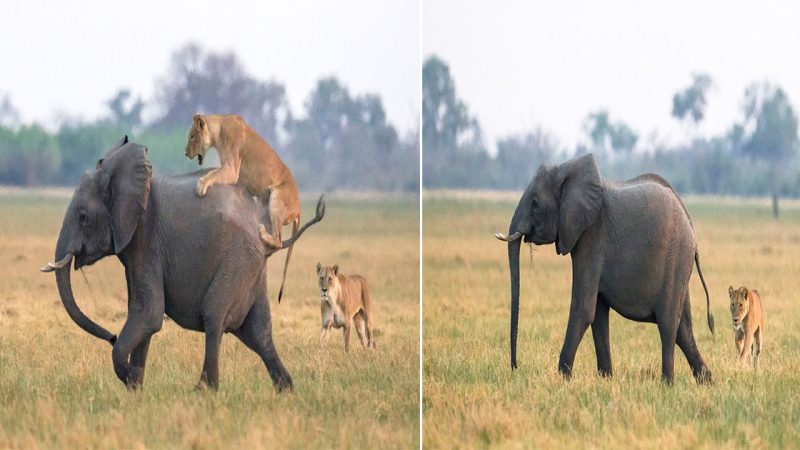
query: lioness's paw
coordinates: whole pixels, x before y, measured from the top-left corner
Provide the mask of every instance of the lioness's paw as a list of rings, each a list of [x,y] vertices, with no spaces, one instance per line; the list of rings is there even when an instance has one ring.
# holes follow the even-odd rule
[[[196,193],[198,197],[202,197],[206,195],[207,191],[207,187],[202,178],[198,180],[196,187]]]
[[[276,239],[267,232],[266,227],[262,224],[258,224],[258,232],[263,243],[269,247],[275,249],[279,249],[282,245],[278,242],[276,246]]]

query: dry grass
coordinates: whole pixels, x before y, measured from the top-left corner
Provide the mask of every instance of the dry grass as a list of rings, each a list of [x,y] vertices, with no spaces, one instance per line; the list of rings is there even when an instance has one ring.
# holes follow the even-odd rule
[[[294,394],[276,395],[261,360],[230,335],[224,337],[220,359],[221,385],[218,392],[195,392],[193,387],[199,377],[204,351],[203,334],[184,330],[168,320],[151,345],[144,390],[128,393],[113,373],[109,346],[85,333],[70,321],[58,298],[53,275],[39,274],[38,267],[52,258],[57,235],[68,199],[56,195],[16,193],[0,197],[0,424],[0,448],[223,448],[360,448],[366,445],[382,448],[416,448],[419,441],[419,329],[418,204],[416,199],[333,199],[328,202],[326,219],[303,236],[295,249],[287,283],[288,296],[280,305],[271,301],[274,335],[280,356],[296,382]],[[320,318],[314,269],[318,260],[325,264],[339,263],[343,271],[361,273],[370,280],[375,300],[377,320],[377,352],[366,355],[357,343],[350,355],[344,355],[340,330],[321,352],[317,345]],[[108,258],[87,269],[88,287],[79,273],[72,276],[78,302],[89,316],[117,333],[126,318],[126,292],[122,267],[115,258]],[[284,256],[282,252],[269,260],[269,279],[279,280]],[[272,299],[277,295],[278,284],[273,280],[269,288]],[[303,204],[313,207],[313,199]]]
[[[503,448],[795,448],[800,440],[800,335],[800,308],[796,307],[800,264],[800,207],[786,201],[779,221],[771,220],[767,201],[721,201],[711,198],[690,199],[688,206],[696,225],[704,274],[708,283],[717,327],[716,337],[705,327],[705,298],[696,272],[690,284],[697,343],[716,380],[713,386],[696,386],[683,354],[676,348],[676,383],[670,388],[660,382],[660,343],[655,325],[634,323],[612,312],[610,328],[614,377],[608,381],[597,376],[591,330],[587,331],[578,352],[571,382],[561,379],[556,368],[568,317],[571,282],[570,258],[556,256],[553,246],[533,247],[530,260],[525,246],[522,253],[520,332],[518,344],[519,369],[512,373],[509,367],[509,281],[506,246],[491,237],[495,231],[506,231],[516,200],[480,200],[425,195],[423,213],[423,289],[423,447],[428,448],[482,447]],[[759,372],[738,367],[728,308],[728,285],[750,285],[762,293],[765,311],[765,344]]]

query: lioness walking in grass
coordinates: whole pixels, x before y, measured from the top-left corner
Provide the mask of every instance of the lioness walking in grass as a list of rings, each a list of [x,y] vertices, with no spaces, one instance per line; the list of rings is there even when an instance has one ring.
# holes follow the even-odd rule
[[[751,290],[743,286],[736,290],[730,285],[729,292],[731,313],[736,345],[739,352],[740,363],[744,364],[749,355],[755,368],[758,367],[758,359],[762,348],[764,321],[760,296],[756,290]]]
[[[338,265],[330,267],[324,267],[318,262],[316,269],[321,295],[321,310],[322,328],[320,336],[320,346],[329,336],[331,327],[337,328],[344,328],[344,341],[345,351],[349,351],[349,346],[351,329],[354,323],[362,345],[366,349],[374,349],[375,345],[373,333],[373,312],[367,280],[361,275],[352,275],[346,276],[340,273]]]

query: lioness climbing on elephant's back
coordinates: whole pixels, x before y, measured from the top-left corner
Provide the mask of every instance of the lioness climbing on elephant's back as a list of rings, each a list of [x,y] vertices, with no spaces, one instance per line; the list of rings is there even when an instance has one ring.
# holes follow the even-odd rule
[[[292,224],[292,237],[297,233],[300,220],[300,209],[298,189],[294,178],[291,172],[268,143],[263,139],[238,115],[203,115],[195,114],[189,135],[185,153],[190,160],[197,156],[200,166],[208,149],[212,147],[216,148],[220,158],[220,167],[211,171],[199,179],[196,190],[198,196],[205,196],[209,188],[215,184],[239,184],[268,205],[271,235],[263,224],[259,225],[259,232],[263,242],[274,249],[282,247],[281,230],[284,225]],[[278,297],[279,303],[283,295],[286,275],[293,248],[292,244],[288,249],[284,267],[283,277]]]

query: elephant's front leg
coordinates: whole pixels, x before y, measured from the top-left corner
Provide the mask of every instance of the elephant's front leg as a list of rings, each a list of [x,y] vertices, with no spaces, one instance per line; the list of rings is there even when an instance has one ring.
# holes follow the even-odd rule
[[[142,385],[144,376],[144,365],[150,338],[161,326],[161,315],[157,324],[154,318],[149,318],[142,314],[130,314],[112,350],[112,359],[116,376],[130,389],[136,389]]]
[[[163,287],[157,283],[147,282],[153,274],[136,276],[126,269],[126,279],[128,283],[128,317],[112,350],[112,359],[116,376],[130,389],[136,389],[142,385],[144,376],[144,367],[151,336],[160,330],[163,324],[164,306]]]
[[[558,369],[564,377],[570,378],[577,349],[587,328],[594,321],[598,295],[597,286],[599,276],[591,273],[573,257],[573,286],[569,317],[564,343],[560,355]]]
[[[139,345],[135,347],[130,357],[130,363],[132,367],[132,373],[135,374],[135,384],[139,386],[143,385],[146,362],[152,335],[150,335],[143,340]]]
[[[601,376],[608,377],[612,376],[612,368],[609,337],[609,307],[598,298],[594,318],[594,320],[591,325],[597,360],[597,368],[598,372]]]
[[[565,378],[570,379],[576,351],[586,330],[595,319],[595,314],[598,302],[598,288],[601,272],[601,266],[594,258],[591,249],[587,248],[582,252],[572,253],[572,295],[569,315],[565,338],[559,358],[558,369]]]

